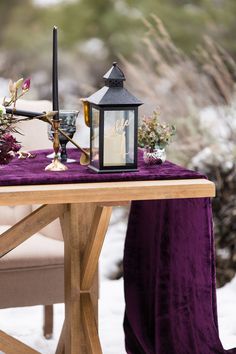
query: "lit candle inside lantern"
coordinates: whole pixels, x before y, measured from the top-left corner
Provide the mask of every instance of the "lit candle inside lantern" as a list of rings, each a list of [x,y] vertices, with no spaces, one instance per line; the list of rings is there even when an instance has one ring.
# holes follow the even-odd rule
[[[108,134],[104,136],[104,166],[111,166],[118,165],[122,166],[126,163],[125,144],[125,131],[120,134],[114,131],[109,131],[111,132],[107,132]]]
[[[52,73],[52,95],[53,111],[59,111],[58,88],[58,57],[57,50],[58,52],[57,37],[57,28],[58,27],[54,26],[53,31],[53,54]],[[59,114],[58,114],[54,116],[54,120],[59,120]]]

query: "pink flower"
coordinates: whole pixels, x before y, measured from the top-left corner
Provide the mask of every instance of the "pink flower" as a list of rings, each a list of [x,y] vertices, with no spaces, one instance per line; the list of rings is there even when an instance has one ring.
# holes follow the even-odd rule
[[[28,91],[30,87],[30,79],[31,78],[27,79],[23,82],[22,89],[24,91]]]

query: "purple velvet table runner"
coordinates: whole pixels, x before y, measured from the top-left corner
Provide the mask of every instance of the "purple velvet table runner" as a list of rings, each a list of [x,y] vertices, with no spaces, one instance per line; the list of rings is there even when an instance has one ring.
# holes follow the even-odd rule
[[[126,307],[124,325],[127,354],[236,354],[236,349],[224,350],[218,335],[215,280],[214,240],[213,237],[210,198],[191,199],[162,200],[152,201],[138,201],[132,202],[124,251],[124,280]],[[0,185],[46,184],[143,180],[205,178],[201,175],[166,161],[163,165],[146,167],[143,162],[139,151],[139,171],[134,173],[96,174],[86,167],[80,166],[78,162],[68,164],[69,170],[64,172],[45,172],[44,168],[51,161],[45,157],[50,151],[37,151],[36,159],[28,160],[15,160],[8,165],[1,168]],[[70,156],[78,161],[80,155],[78,150],[70,150]]]
[[[73,163],[67,164],[69,170],[61,172],[56,172],[44,171],[44,168],[52,161],[46,157],[51,151],[47,150],[35,151],[36,157],[32,159],[28,159],[24,160],[14,159],[10,164],[0,167],[0,185],[24,185],[70,183],[99,182],[122,181],[154,180],[177,179],[202,178],[202,175],[184,168],[176,165],[170,162],[166,162],[162,165],[155,165],[147,168],[142,159],[142,152],[139,150],[139,171],[137,172],[111,173],[101,174],[94,172],[87,167],[79,165],[80,152],[76,149],[68,149],[70,158],[74,158],[77,162]]]

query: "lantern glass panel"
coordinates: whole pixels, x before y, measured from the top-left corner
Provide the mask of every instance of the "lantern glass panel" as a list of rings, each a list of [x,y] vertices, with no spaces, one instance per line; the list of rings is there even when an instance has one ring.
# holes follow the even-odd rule
[[[99,163],[99,128],[100,112],[99,110],[92,107],[92,112],[91,131],[91,158],[92,164],[98,167]]]
[[[103,166],[122,166],[134,163],[134,122],[135,114],[134,110],[109,110],[104,112],[104,139],[103,162]]]

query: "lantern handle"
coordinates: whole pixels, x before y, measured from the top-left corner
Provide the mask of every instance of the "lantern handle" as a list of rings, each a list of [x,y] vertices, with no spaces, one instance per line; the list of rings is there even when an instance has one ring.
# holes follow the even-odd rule
[[[84,118],[84,119],[86,126],[90,127],[90,110],[89,101],[88,103],[87,98],[82,98],[80,99],[83,104]]]

